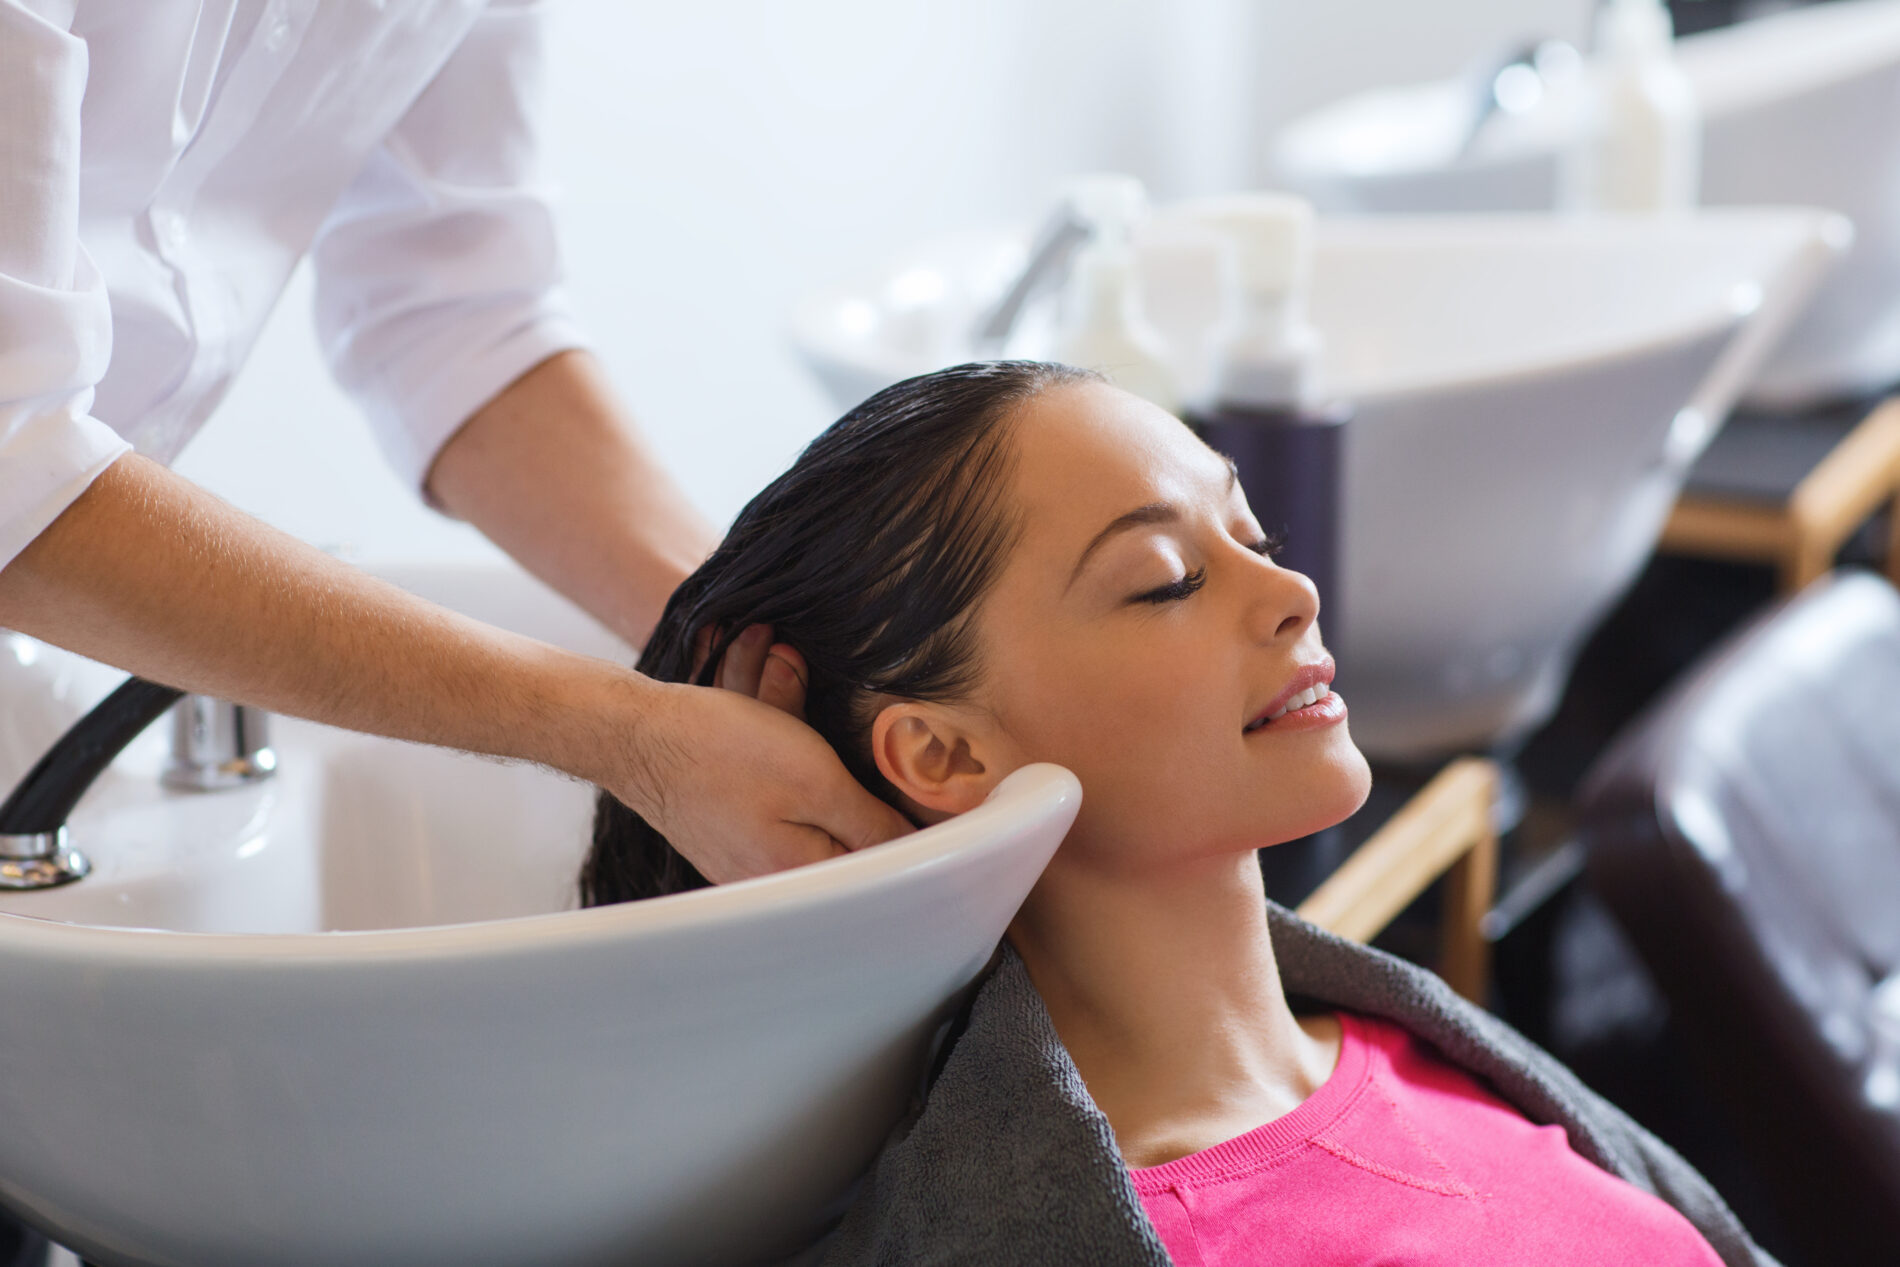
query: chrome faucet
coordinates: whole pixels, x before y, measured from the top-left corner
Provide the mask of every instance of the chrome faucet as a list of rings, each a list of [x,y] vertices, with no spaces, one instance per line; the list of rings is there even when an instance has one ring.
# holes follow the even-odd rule
[[[977,355],[987,357],[1002,355],[1025,307],[1038,297],[1062,287],[1077,253],[1107,222],[1128,226],[1145,212],[1148,197],[1139,180],[1121,173],[1099,173],[1075,178],[1036,236],[1021,271],[998,299],[983,312],[970,334]]]
[[[992,357],[1001,355],[1023,311],[1032,299],[1061,285],[1075,253],[1088,238],[1088,227],[1075,211],[1072,199],[1065,198],[1038,232],[1021,271],[1002,295],[982,314],[972,331],[972,341],[979,356]]]
[[[71,847],[66,824],[74,805],[118,754],[164,712],[174,708],[173,757],[161,780],[171,788],[207,792],[242,785],[272,776],[277,760],[266,739],[267,713],[131,677],[78,721],[52,746],[0,806],[0,890],[50,889],[88,875],[92,865],[83,853]]]
[[[275,773],[277,760],[268,738],[268,712],[203,695],[184,695],[173,707],[172,759],[160,778],[166,787],[188,791],[217,791],[267,779]]]
[[[1525,115],[1543,105],[1553,90],[1562,90],[1573,84],[1581,73],[1584,59],[1576,48],[1564,40],[1552,38],[1515,45],[1499,55],[1486,58],[1466,74],[1472,90],[1472,107],[1470,117],[1455,152],[1458,157],[1468,156],[1493,118],[1499,115]]]

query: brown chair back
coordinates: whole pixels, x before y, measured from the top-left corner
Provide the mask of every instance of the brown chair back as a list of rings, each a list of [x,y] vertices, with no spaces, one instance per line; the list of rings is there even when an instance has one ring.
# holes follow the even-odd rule
[[[1728,640],[1620,736],[1586,779],[1579,799],[1591,881],[1635,943],[1792,1226],[1842,1261],[1900,1261],[1900,1000],[1900,595],[1872,574],[1836,573],[1814,583]]]

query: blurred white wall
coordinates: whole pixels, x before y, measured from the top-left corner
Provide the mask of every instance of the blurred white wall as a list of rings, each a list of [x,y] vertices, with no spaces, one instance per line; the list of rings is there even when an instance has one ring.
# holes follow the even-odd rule
[[[887,0],[744,0],[684,5],[638,0],[557,0],[548,93],[548,165],[564,190],[562,217],[573,298],[617,381],[696,501],[722,524],[831,417],[783,342],[783,318],[795,296],[940,230],[1035,217],[1066,175],[1109,168],[1136,172],[1160,198],[1249,186],[1258,176],[1261,142],[1280,121],[1331,98],[1375,84],[1445,75],[1524,34],[1581,35],[1590,0]],[[224,407],[177,463],[183,473],[297,536],[371,560],[488,556],[492,549],[472,530],[424,510],[382,465],[366,427],[324,374],[310,332],[308,278],[300,274]]]

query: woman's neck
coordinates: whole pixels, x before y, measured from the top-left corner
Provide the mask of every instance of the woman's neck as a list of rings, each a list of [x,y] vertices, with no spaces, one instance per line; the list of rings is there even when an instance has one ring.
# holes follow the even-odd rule
[[[1257,863],[1249,852],[1150,874],[1109,876],[1057,858],[1012,926],[1011,935],[1090,1094],[1108,1118],[1129,1166],[1154,1165],[1210,1147],[1291,1111],[1327,1079],[1338,1054],[1338,1027],[1331,1017],[1296,1019],[1288,1005],[1274,959]]]

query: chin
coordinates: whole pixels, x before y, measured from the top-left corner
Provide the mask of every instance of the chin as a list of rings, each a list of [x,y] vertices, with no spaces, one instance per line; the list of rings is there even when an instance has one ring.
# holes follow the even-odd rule
[[[1333,822],[1338,822],[1350,817],[1365,804],[1371,790],[1372,776],[1368,760],[1351,740],[1349,734],[1342,725],[1339,750],[1335,755],[1340,803],[1344,807]]]
[[[1372,778],[1369,764],[1364,756],[1354,747],[1351,752],[1348,770],[1342,772],[1342,798],[1343,810],[1334,821],[1339,822],[1351,817],[1367,802],[1372,784]]]
[[[1297,839],[1329,828],[1349,818],[1363,806],[1369,796],[1372,780],[1368,761],[1343,732],[1339,742],[1320,758],[1302,784],[1297,822],[1273,832],[1275,844]]]

